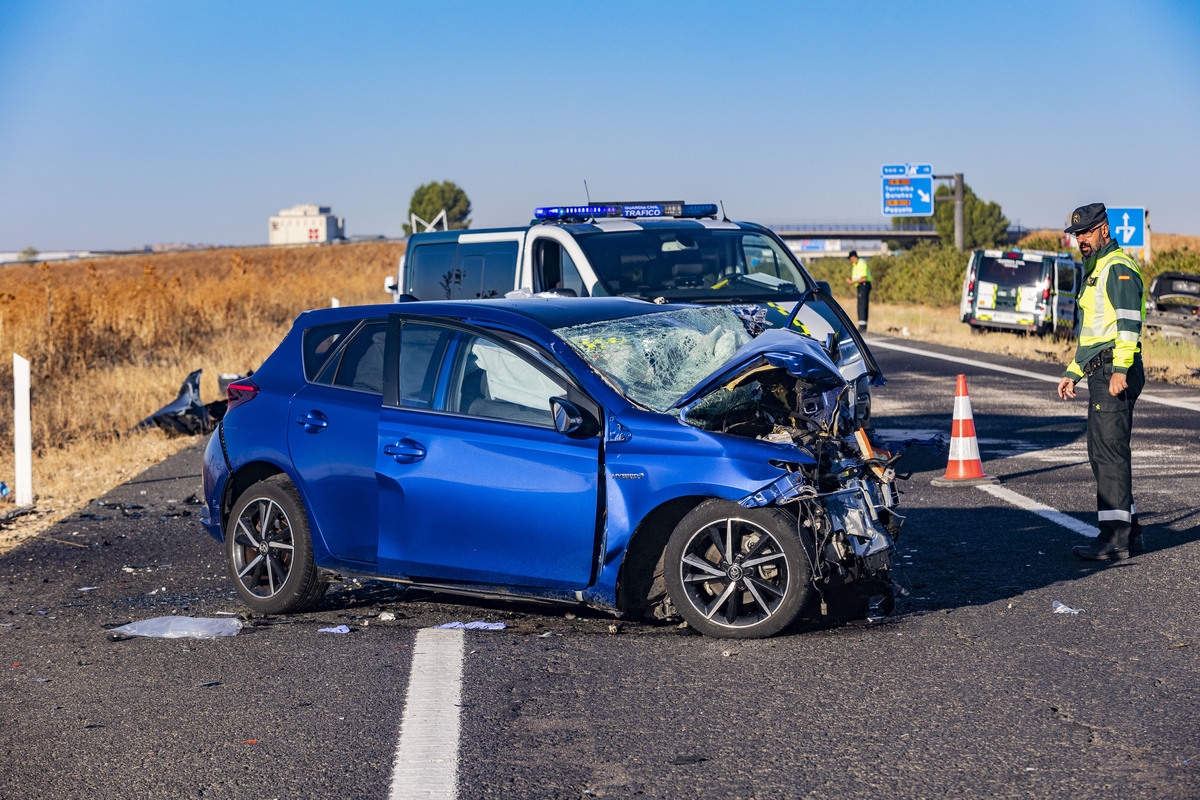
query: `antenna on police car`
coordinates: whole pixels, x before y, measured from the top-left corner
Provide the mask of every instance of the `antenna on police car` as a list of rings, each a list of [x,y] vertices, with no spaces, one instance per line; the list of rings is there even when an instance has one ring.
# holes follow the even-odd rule
[[[722,217],[722,222],[730,222],[730,221],[724,209],[723,200],[719,201],[721,207]]]
[[[583,181],[585,188],[585,196],[587,200],[588,205],[591,206],[590,194],[587,183],[585,178]]]

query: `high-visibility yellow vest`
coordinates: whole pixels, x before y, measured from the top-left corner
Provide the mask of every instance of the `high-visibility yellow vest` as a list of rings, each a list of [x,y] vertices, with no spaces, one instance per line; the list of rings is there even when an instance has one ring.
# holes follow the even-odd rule
[[[852,274],[851,279],[856,282],[864,278],[868,283],[872,280],[869,268],[865,259],[858,257],[852,267]]]
[[[1112,342],[1114,350],[1113,366],[1127,369],[1131,366],[1139,349],[1139,334],[1146,312],[1144,282],[1136,264],[1118,248],[1098,258],[1096,265],[1081,291],[1078,302],[1080,313],[1079,353],[1098,352],[1103,349],[1102,345]],[[1140,310],[1116,309],[1108,296],[1107,289],[1110,269],[1117,264],[1133,271],[1143,283]],[[1136,321],[1137,325],[1119,325],[1120,320]]]

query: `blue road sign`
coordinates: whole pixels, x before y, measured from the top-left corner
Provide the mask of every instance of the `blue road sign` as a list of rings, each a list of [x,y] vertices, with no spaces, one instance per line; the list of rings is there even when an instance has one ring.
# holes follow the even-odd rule
[[[884,165],[881,169],[881,176],[886,177],[911,177],[928,176],[932,177],[933,171],[931,165],[925,164],[900,164],[898,165]]]
[[[932,216],[934,209],[933,190],[932,186],[933,174],[932,166],[927,164],[893,164],[881,166],[882,190],[882,212],[884,216]]]
[[[1107,214],[1109,223],[1110,235],[1122,248],[1129,247],[1145,247],[1145,217],[1144,208],[1137,208],[1107,208]]]

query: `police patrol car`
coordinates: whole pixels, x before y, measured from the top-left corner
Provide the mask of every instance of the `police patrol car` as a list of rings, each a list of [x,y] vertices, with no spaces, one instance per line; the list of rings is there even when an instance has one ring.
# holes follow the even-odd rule
[[[632,202],[537,208],[530,225],[510,228],[427,232],[411,236],[395,277],[384,284],[397,301],[495,298],[520,289],[579,297],[624,296],[671,302],[757,306],[767,327],[789,325],[827,345],[844,377],[856,388],[856,417],[869,418],[871,383],[882,383],[882,374],[854,325],[830,294],[828,285],[816,283],[782,241],[765,226],[719,218],[717,205],[676,202]]]
[[[1082,274],[1082,264],[1064,253],[1050,253],[1034,250],[989,250],[974,250],[969,258],[963,281],[959,318],[974,329],[990,328],[1014,330],[1040,334],[1052,333],[1071,335],[1077,319],[1077,302]]]

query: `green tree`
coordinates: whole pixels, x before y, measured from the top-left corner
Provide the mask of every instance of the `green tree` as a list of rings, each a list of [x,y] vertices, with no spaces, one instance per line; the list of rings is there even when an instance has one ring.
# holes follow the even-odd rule
[[[1009,220],[1003,216],[1001,207],[996,202],[983,202],[968,185],[964,185],[964,199],[965,249],[970,250],[997,245],[1005,242]],[[953,191],[948,185],[942,184],[935,192],[935,212],[933,218],[934,227],[943,243],[954,245],[954,212]],[[900,229],[929,224],[929,217],[893,217],[893,227]]]
[[[469,228],[471,221],[468,217],[472,208],[469,199],[461,188],[451,181],[431,182],[418,187],[414,192],[410,201],[409,218],[414,214],[427,222],[431,222],[444,208],[449,229],[455,230]],[[406,235],[412,235],[411,225],[407,223],[403,226]]]
[[[20,252],[19,256],[21,261],[32,261],[36,259],[39,254],[38,250],[31,246],[29,246]]]

